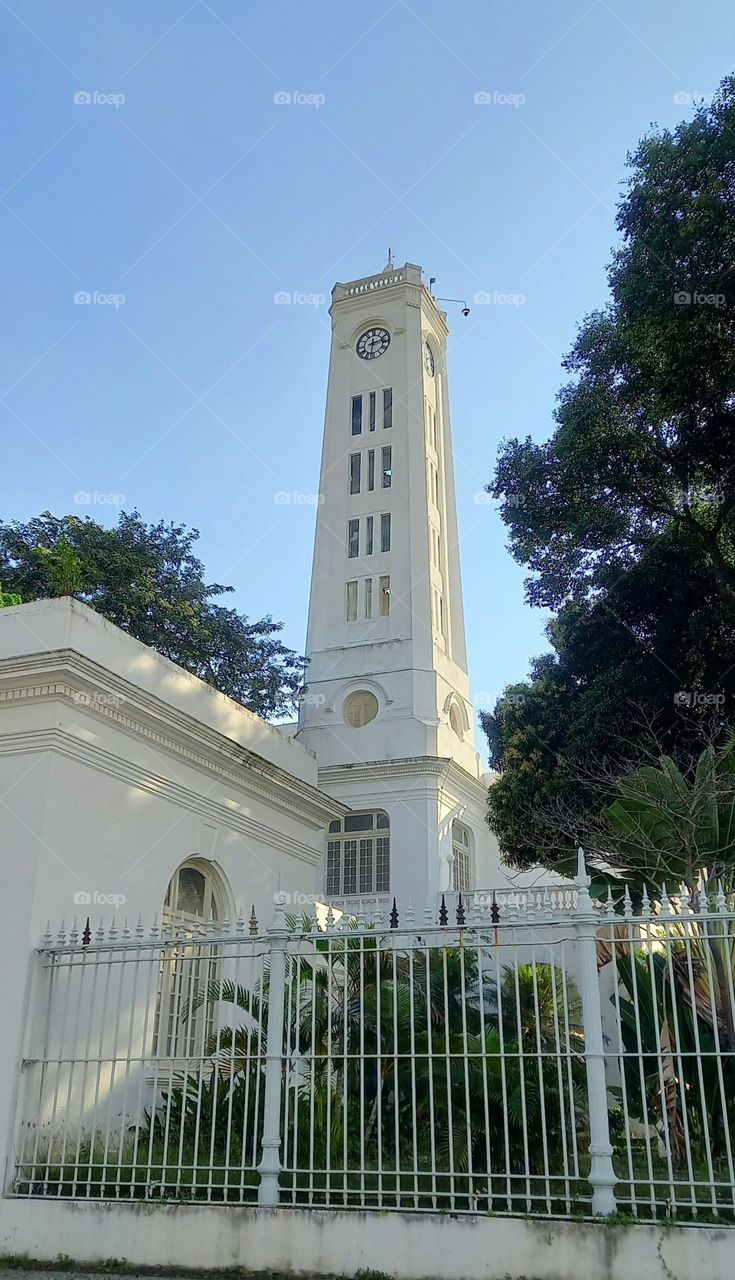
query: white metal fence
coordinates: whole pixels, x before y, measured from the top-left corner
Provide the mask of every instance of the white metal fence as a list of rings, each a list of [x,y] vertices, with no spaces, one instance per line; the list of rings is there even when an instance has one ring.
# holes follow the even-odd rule
[[[286,918],[280,906],[267,936],[247,936],[244,921],[144,935],[143,928],[47,938],[40,950],[21,1079],[13,1189],[16,1195],[120,1199],[182,1198],[216,1202],[561,1215],[607,1214],[617,1207],[646,1220],[673,1214],[684,1220],[733,1219],[735,1122],[735,918],[725,899],[643,901],[635,913],[629,898],[595,909],[582,866],[573,909],[541,912],[521,900],[505,911],[490,900],[452,903],[444,924],[432,914],[328,920],[326,925]]]

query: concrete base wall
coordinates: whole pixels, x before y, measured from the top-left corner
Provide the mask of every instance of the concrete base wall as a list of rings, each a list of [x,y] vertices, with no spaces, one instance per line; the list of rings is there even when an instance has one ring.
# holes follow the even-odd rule
[[[0,1204],[0,1255],[23,1254],[46,1262],[63,1253],[84,1265],[115,1257],[135,1266],[179,1268],[199,1270],[236,1268],[288,1275],[353,1276],[359,1268],[369,1268],[405,1280],[599,1280],[732,1280],[735,1243],[734,1228],[618,1226],[563,1221],[419,1214],[201,1206],[4,1200]]]

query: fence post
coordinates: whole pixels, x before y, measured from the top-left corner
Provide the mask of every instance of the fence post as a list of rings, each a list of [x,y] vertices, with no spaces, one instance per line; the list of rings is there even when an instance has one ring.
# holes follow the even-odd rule
[[[279,1175],[281,1168],[280,1148],[281,1144],[281,1100],[283,1069],[283,1034],[284,1028],[287,932],[284,911],[285,895],[278,893],[275,897],[275,910],[272,924],[268,929],[270,963],[265,1071],[264,1112],[261,1160],[258,1167],[261,1179],[258,1191],[258,1205],[270,1207],[279,1205]]]
[[[581,847],[578,851],[577,903],[574,921],[580,961],[581,988],[590,1134],[589,1152],[591,1159],[589,1181],[592,1188],[592,1210],[595,1215],[605,1216],[616,1211],[614,1188],[617,1181],[613,1168],[606,1086],[601,1002],[597,962],[596,934],[601,922],[593,907],[589,891],[591,880],[586,870],[584,853]]]

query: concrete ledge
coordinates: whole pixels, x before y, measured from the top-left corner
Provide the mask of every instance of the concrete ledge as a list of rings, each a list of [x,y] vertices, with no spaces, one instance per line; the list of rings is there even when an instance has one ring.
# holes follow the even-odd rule
[[[732,1280],[735,1228],[631,1226],[551,1220],[360,1211],[242,1208],[229,1206],[5,1199],[0,1202],[0,1255],[22,1255],[44,1261],[66,1254],[82,1267],[109,1258],[124,1259],[130,1267],[271,1272],[292,1276],[352,1276],[362,1267],[407,1280],[571,1280]]]

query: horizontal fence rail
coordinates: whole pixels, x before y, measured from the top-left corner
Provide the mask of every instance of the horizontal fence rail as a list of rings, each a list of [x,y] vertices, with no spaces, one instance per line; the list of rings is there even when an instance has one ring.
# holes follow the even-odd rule
[[[62,933],[39,948],[22,1070],[12,1189],[19,1196],[126,1200],[185,1199],[206,1202],[395,1210],[587,1216],[621,1210],[646,1221],[672,1215],[684,1221],[735,1220],[735,918],[724,896],[643,899],[634,912],[629,895],[594,906],[582,863],[571,902],[540,910],[533,899],[500,904],[489,895],[446,900],[420,920],[398,910],[288,917],[280,903],[268,933],[257,937],[257,922],[170,922],[166,928]]]

